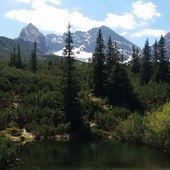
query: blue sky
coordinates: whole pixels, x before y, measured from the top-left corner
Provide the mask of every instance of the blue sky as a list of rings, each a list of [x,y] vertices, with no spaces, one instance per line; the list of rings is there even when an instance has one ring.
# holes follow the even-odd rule
[[[45,34],[49,33],[62,34],[67,28],[68,23],[70,22],[72,26],[73,32],[77,30],[86,31],[94,27],[98,27],[104,25],[109,27],[116,32],[126,38],[130,41],[141,47],[144,45],[146,39],[148,38],[151,45],[156,39],[158,40],[160,36],[165,34],[170,31],[170,0],[1,0],[0,13],[0,36],[6,36],[12,38],[18,37],[21,30],[24,27],[29,23],[34,24],[41,32]]]

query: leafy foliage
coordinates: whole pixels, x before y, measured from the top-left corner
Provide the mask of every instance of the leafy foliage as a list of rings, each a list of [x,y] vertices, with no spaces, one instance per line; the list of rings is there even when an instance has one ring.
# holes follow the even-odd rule
[[[0,137],[0,168],[1,168],[5,169],[6,167],[11,165],[12,164],[16,163],[16,159],[18,155],[17,156],[18,152],[18,148],[19,149],[18,145],[9,140],[5,139],[1,136]]]
[[[157,112],[148,113],[145,118],[145,130],[144,139],[145,143],[150,144],[157,147],[161,148],[163,150],[167,150],[165,151],[170,152],[170,103],[167,103],[161,108],[156,111]]]

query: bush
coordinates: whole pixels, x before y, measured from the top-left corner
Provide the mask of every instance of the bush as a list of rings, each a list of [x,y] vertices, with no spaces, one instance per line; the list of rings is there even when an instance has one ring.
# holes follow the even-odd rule
[[[157,147],[161,148],[161,149],[166,151],[170,153],[170,103],[166,103],[162,108],[155,112],[149,113],[146,115],[145,120],[145,126],[144,141],[145,143],[150,144]]]
[[[95,122],[97,125],[97,127],[106,131],[109,131],[114,129],[116,124],[117,124],[115,116],[112,112],[107,112],[103,113],[99,112],[95,114],[94,118]]]
[[[161,83],[157,84],[156,82],[152,82],[152,80],[150,83],[146,85],[142,85],[136,86],[136,90],[138,94],[139,98],[139,100],[142,104],[145,110],[149,110],[156,109],[163,105],[166,102],[170,100],[170,88],[169,84],[163,83]]]
[[[133,113],[135,114],[131,114],[126,120],[121,121],[117,127],[117,131],[116,129],[117,134],[121,139],[130,141],[132,142],[141,143],[144,131],[143,120],[143,118],[137,113]]]
[[[19,152],[19,148],[17,144],[12,142],[12,141],[6,139],[1,136],[0,137],[0,170],[2,166],[4,168],[16,162],[16,158],[17,158]]]
[[[94,140],[101,140],[106,139],[106,132],[105,131],[101,129],[93,128],[91,132]]]
[[[70,128],[70,123],[66,124],[62,123],[56,128],[56,134],[64,134],[69,132],[71,127]]]
[[[0,130],[2,130],[6,128],[9,122],[9,116],[7,111],[3,110],[1,110],[0,117]]]

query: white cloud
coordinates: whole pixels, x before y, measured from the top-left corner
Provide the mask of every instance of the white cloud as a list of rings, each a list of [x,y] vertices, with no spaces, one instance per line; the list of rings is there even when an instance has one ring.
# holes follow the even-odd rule
[[[60,34],[63,33],[63,30],[66,30],[68,22],[71,22],[73,29],[78,30],[86,31],[94,27],[98,27],[102,25],[105,25],[111,28],[121,28],[127,30],[133,29],[136,27],[136,23],[135,23],[133,14],[129,13],[125,13],[121,15],[117,15],[112,13],[108,13],[105,19],[101,21],[98,21],[85,16],[81,13],[77,11],[69,12],[70,11],[65,9],[61,9],[58,7],[52,5],[54,4],[58,4],[62,1],[60,0],[30,0],[32,3],[32,8],[31,10],[25,9],[16,10],[12,10],[6,13],[6,17],[12,19],[17,20],[23,23],[30,23],[30,22],[40,29],[47,31],[52,31],[56,32]],[[52,4],[48,4],[47,2],[54,3]],[[19,0],[22,1],[24,0]]]
[[[59,5],[61,2],[61,0],[40,0],[43,2],[49,2],[55,5]],[[31,3],[33,1],[31,0],[14,0],[14,1],[22,3]]]
[[[46,0],[49,2],[56,5],[58,5],[62,2],[59,0]]]
[[[155,17],[159,17],[162,15],[156,10],[157,6],[151,2],[144,3],[142,0],[139,0],[139,1],[132,3],[133,10],[132,13],[137,17],[144,20],[148,20],[153,18]]]
[[[43,0],[32,0],[32,10],[23,9],[17,10],[12,10],[6,13],[6,17],[15,20],[17,20],[22,23],[31,23],[37,27],[45,31],[54,31],[60,34],[60,33],[64,33],[62,32],[67,29],[67,25],[69,21],[70,15],[68,11],[67,10],[55,8],[54,6],[46,4],[47,0],[46,2]]]
[[[98,27],[105,24],[103,23],[105,22],[94,20],[93,20],[85,16],[79,12],[77,11],[70,13],[70,20],[71,24],[75,27],[76,30],[79,30],[86,31],[94,27]]]
[[[162,34],[164,36],[166,33],[166,31],[164,30],[150,29],[144,29],[144,30],[137,32],[133,34],[132,33],[132,37],[141,37],[145,36],[160,37]]]
[[[74,31],[79,30],[86,31],[94,27],[98,27],[104,25],[109,27],[113,29],[117,29],[121,34],[123,36],[129,36],[128,31],[133,30],[133,31],[140,30],[149,26],[148,20],[152,19],[155,17],[159,17],[160,13],[156,11],[157,6],[151,2],[144,3],[142,0],[138,0],[132,3],[132,12],[124,13],[119,15],[112,13],[108,13],[103,20],[98,20],[92,19],[75,10],[74,12],[73,10],[61,9],[58,5],[63,1],[59,0],[13,0],[18,2],[27,3],[31,3],[33,9],[24,9],[16,10],[14,9],[6,13],[6,18],[10,18],[26,24],[31,23],[41,30],[52,32],[55,32],[59,34],[63,34],[63,32],[67,30],[67,26],[70,21]],[[157,30],[145,29],[145,30],[134,33],[131,37],[153,36],[155,37],[166,34],[164,30]]]
[[[32,0],[15,0],[13,1],[24,3],[31,3]]]
[[[130,30],[135,28],[136,26],[135,20],[134,16],[130,13],[125,13],[122,15],[117,15],[112,13],[108,13],[106,18],[105,19],[105,25],[110,27],[113,28],[122,28],[126,30]]]

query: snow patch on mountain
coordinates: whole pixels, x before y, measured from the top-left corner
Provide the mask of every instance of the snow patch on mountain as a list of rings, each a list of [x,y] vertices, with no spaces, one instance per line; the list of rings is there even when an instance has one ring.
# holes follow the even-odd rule
[[[77,60],[85,62],[89,62],[93,59],[92,58],[93,53],[91,52],[87,52],[82,50],[83,48],[83,46],[79,47],[81,48],[75,48],[71,51],[73,51],[73,57]],[[54,53],[54,54],[59,56],[63,56],[63,48],[62,50],[55,52]]]

